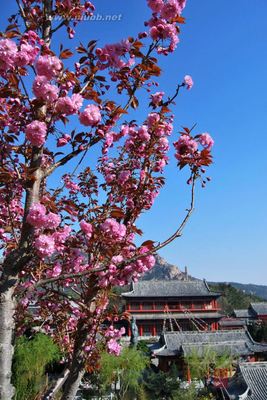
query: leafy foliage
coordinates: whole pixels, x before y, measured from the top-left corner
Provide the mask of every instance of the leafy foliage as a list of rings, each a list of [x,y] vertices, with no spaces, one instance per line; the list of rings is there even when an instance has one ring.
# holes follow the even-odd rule
[[[222,297],[219,300],[219,304],[222,310],[222,312],[228,315],[232,314],[234,309],[244,309],[248,308],[249,304],[252,302],[256,302],[263,301],[259,297],[249,294],[245,293],[229,284],[225,283],[213,283],[209,285],[211,290],[222,293]]]
[[[192,350],[190,354],[186,357],[186,361],[190,369],[191,377],[198,379],[202,379],[206,377],[216,369],[221,369],[228,368],[232,365],[233,359],[231,355],[226,352],[220,355],[217,354],[213,349],[207,348],[202,355],[196,350]]]
[[[258,324],[254,323],[254,324],[248,326],[249,331],[255,341],[260,342],[267,342],[267,322],[263,322],[262,324]]]
[[[114,385],[116,393],[119,399],[126,399],[129,393],[138,393],[140,388],[140,381],[144,369],[148,366],[149,359],[143,355],[143,353],[133,348],[124,348],[119,357],[106,353],[102,353],[100,364],[100,370],[99,374],[101,386],[107,389]]]
[[[16,388],[15,400],[29,400],[34,399],[39,392],[44,387],[45,381],[45,370],[47,366],[53,362],[58,361],[60,357],[59,349],[56,344],[55,345],[50,337],[40,333],[29,339],[24,336],[20,337],[16,342],[13,364],[13,382]]]

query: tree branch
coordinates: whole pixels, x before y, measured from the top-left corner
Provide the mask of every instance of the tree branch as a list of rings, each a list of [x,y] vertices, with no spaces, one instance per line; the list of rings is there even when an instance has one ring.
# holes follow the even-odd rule
[[[152,254],[155,254],[156,252],[169,244],[177,238],[182,236],[183,230],[191,216],[194,210],[195,196],[195,183],[198,176],[196,172],[194,172],[192,178],[191,199],[190,203],[190,207],[187,212],[182,222],[179,226],[177,230],[168,238],[161,243],[154,247],[150,250],[145,253],[138,254],[129,259],[125,260],[116,267],[121,268],[139,259]],[[56,277],[45,279],[39,280],[41,281],[35,283],[31,288],[32,291],[35,288],[63,280],[77,278],[82,277],[100,272],[106,270],[107,265],[103,266],[95,269],[87,270],[77,273],[63,274]]]

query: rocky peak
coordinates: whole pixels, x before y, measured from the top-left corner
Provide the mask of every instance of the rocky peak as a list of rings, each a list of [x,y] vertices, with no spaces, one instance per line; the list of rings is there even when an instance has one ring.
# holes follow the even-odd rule
[[[187,280],[187,279],[191,280],[193,278],[189,276],[187,274],[186,268],[184,272],[180,270],[178,266],[168,263],[165,259],[158,255],[156,255],[156,264],[151,270],[144,274],[142,280]]]

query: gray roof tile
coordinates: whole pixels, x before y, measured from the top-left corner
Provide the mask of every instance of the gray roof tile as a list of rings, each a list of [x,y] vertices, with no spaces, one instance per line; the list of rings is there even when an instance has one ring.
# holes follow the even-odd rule
[[[160,297],[200,297],[207,296],[214,297],[218,297],[221,295],[218,293],[212,292],[205,281],[198,280],[194,281],[165,281],[167,280],[158,281],[141,281],[132,284],[132,291],[126,293],[122,293],[122,296],[128,298],[153,297],[151,298]]]
[[[249,309],[242,309],[236,310],[235,308],[234,312],[234,316],[238,318],[250,318],[254,316]]]
[[[208,331],[191,332],[187,331],[177,332],[167,332],[162,335],[160,339],[164,345],[164,351],[160,351],[158,355],[173,355],[178,353],[182,354],[183,353],[188,354],[190,349],[196,349],[201,353],[205,352],[205,348],[211,348],[220,353],[227,351],[233,355],[246,355],[253,354],[257,352],[267,352],[267,344],[262,344],[254,342],[247,330],[240,330]]]
[[[263,302],[259,303],[252,303],[251,302],[250,307],[256,314],[257,315],[267,315],[267,302]]]
[[[240,364],[240,371],[244,380],[251,392],[246,399],[249,400],[266,400],[267,396],[267,362],[254,362],[252,363],[244,363]]]

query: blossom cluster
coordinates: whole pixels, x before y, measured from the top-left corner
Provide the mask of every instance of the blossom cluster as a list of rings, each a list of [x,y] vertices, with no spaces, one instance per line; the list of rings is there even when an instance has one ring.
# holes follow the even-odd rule
[[[175,156],[178,161],[180,166],[183,166],[187,164],[194,167],[200,167],[205,165],[209,165],[211,161],[211,157],[210,152],[214,144],[214,141],[211,136],[207,133],[203,133],[192,137],[190,133],[185,133],[180,136],[177,142],[173,143],[176,150]],[[199,145],[203,147],[203,150],[199,149]]]
[[[57,251],[62,251],[64,247],[63,245],[70,233],[71,229],[70,227],[65,225],[63,228],[58,229],[61,222],[61,218],[60,215],[52,212],[47,212],[46,208],[43,204],[39,203],[34,203],[29,210],[26,220],[29,225],[33,226],[36,230],[36,236],[34,244],[36,250],[38,255],[42,258],[48,257],[52,255]],[[49,233],[41,233],[44,230],[49,231]],[[54,233],[50,233],[51,229]]]
[[[179,41],[178,35],[179,31],[176,24],[176,20],[181,14],[186,4],[186,0],[148,0],[148,5],[153,12],[152,18],[145,24],[150,28],[149,33],[152,38],[155,42],[161,42],[157,49],[158,53],[166,55],[170,52],[174,51]],[[165,41],[169,41],[169,45],[166,45]]]
[[[115,329],[113,325],[109,326],[104,335],[107,339],[107,348],[109,353],[117,356],[119,355],[121,350],[121,346],[118,342],[118,340],[123,336],[121,335],[125,334],[125,328],[123,327],[119,329]]]
[[[24,67],[29,65],[33,65],[34,62],[39,52],[39,47],[32,44],[28,41],[27,43],[25,36],[22,40],[21,45],[17,46],[16,42],[10,39],[0,39],[0,74],[4,74],[10,71],[14,70],[15,67]],[[37,35],[33,32],[28,32],[27,39],[31,38],[32,39]]]

